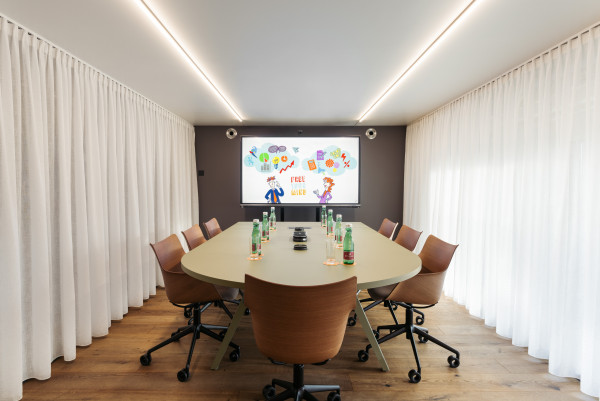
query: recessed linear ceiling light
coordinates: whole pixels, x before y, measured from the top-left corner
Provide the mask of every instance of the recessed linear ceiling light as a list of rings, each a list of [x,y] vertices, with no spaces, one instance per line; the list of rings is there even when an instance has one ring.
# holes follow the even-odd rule
[[[429,53],[440,43],[443,38],[448,36],[449,32],[456,26],[459,20],[464,20],[464,18],[473,7],[477,0],[472,0],[444,30],[431,43],[417,58],[412,64],[402,72],[399,76],[376,100],[358,119],[357,124],[362,122],[399,84],[408,73],[410,71]]]
[[[218,97],[226,106],[233,115],[241,122],[244,121],[242,117],[208,77],[205,73],[196,63],[189,54],[177,40],[144,0],[138,0],[137,2],[141,9],[145,11],[146,14],[159,30],[179,52],[183,57],[198,73],[201,77],[209,86]]]

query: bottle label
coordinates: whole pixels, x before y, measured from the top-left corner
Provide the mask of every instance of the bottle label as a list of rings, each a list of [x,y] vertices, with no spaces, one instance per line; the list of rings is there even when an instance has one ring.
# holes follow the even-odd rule
[[[256,243],[253,243],[252,246],[252,252],[253,254],[258,252],[258,248]]]
[[[354,251],[344,251],[343,254],[343,258],[344,262],[348,262],[353,263],[354,261]]]

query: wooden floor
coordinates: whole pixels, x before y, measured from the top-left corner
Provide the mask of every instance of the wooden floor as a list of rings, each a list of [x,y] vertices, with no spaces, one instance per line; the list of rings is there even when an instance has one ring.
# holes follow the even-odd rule
[[[245,317],[234,340],[242,347],[241,359],[234,364],[225,358],[219,371],[211,371],[209,367],[218,345],[215,341],[203,335],[197,343],[189,381],[181,384],[176,377],[177,371],[184,367],[189,344],[189,337],[153,353],[152,365],[145,367],[140,365],[139,356],[148,348],[168,337],[174,328],[185,324],[184,315],[167,301],[164,290],[158,289],[158,294],[147,301],[142,308],[132,309],[122,321],[114,322],[108,336],[94,340],[91,346],[78,348],[76,361],[66,362],[60,358],[52,364],[52,377],[47,381],[29,380],[24,383],[24,400],[262,400],[261,390],[273,377],[290,380],[292,376],[292,367],[272,365],[257,349],[253,340],[250,316]],[[340,354],[324,366],[306,366],[306,383],[341,384],[343,400],[529,400],[598,400],[580,393],[578,380],[555,377],[547,372],[547,362],[527,356],[526,349],[512,346],[509,340],[500,337],[480,320],[468,315],[467,310],[445,297],[437,306],[426,311],[426,325],[432,334],[461,351],[461,365],[456,369],[450,368],[446,361],[449,353],[431,343],[417,344],[423,367],[423,378],[419,384],[410,384],[406,373],[415,366],[409,341],[401,337],[381,345],[391,369],[390,373],[380,371],[374,355],[365,364],[357,361],[357,351],[365,346],[367,342],[359,325],[348,328]],[[381,306],[367,313],[372,324],[389,324],[390,314]],[[205,312],[204,323],[224,324],[228,319],[219,309],[212,307]],[[317,398],[324,400],[328,393],[320,393]]]

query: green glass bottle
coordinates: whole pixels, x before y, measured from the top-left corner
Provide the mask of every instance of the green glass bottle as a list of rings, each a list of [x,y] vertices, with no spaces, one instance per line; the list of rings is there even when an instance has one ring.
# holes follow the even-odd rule
[[[336,217],[335,230],[335,235],[336,247],[341,249],[342,245],[343,238],[342,219],[342,215],[337,213]]]
[[[275,231],[276,229],[276,220],[275,207],[271,207],[271,212],[269,218],[269,227],[271,231]]]
[[[354,263],[354,245],[352,237],[352,225],[347,223],[346,227],[346,231],[345,236],[343,242],[343,264],[349,265]]]
[[[333,236],[334,225],[333,216],[333,210],[331,209],[328,210],[327,225],[327,236]]]
[[[259,228],[259,220],[254,218],[253,223],[253,227],[251,237],[252,244],[251,249],[251,259],[258,259],[261,255],[261,236]]]
[[[264,211],[266,212],[263,212],[262,229],[262,237],[260,241],[265,242],[269,241],[269,229],[268,216],[268,212]]]
[[[327,225],[327,215],[326,206],[323,205],[321,208],[321,227],[326,227]]]

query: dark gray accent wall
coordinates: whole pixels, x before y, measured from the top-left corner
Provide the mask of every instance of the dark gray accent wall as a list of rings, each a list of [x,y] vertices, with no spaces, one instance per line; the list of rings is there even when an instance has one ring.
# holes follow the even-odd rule
[[[361,180],[360,196],[361,206],[356,208],[346,207],[334,207],[334,214],[342,213],[344,221],[360,221],[377,230],[384,217],[401,223],[403,207],[404,167],[406,126],[386,126],[374,127],[377,131],[377,138],[370,140],[364,135],[367,127],[331,127],[327,126],[285,127],[270,126],[262,127],[234,127],[239,134],[235,139],[228,139],[224,133],[229,126],[195,126],[196,161],[197,171],[204,171],[204,176],[198,176],[199,208],[200,223],[215,216],[223,230],[240,220],[247,221],[260,217],[269,207],[240,207],[240,135],[263,136],[346,136],[359,135],[361,150],[360,168]],[[282,210],[278,210],[277,215],[279,220],[283,211],[285,221],[316,221],[318,214],[318,207],[310,206],[294,207],[285,205]]]

